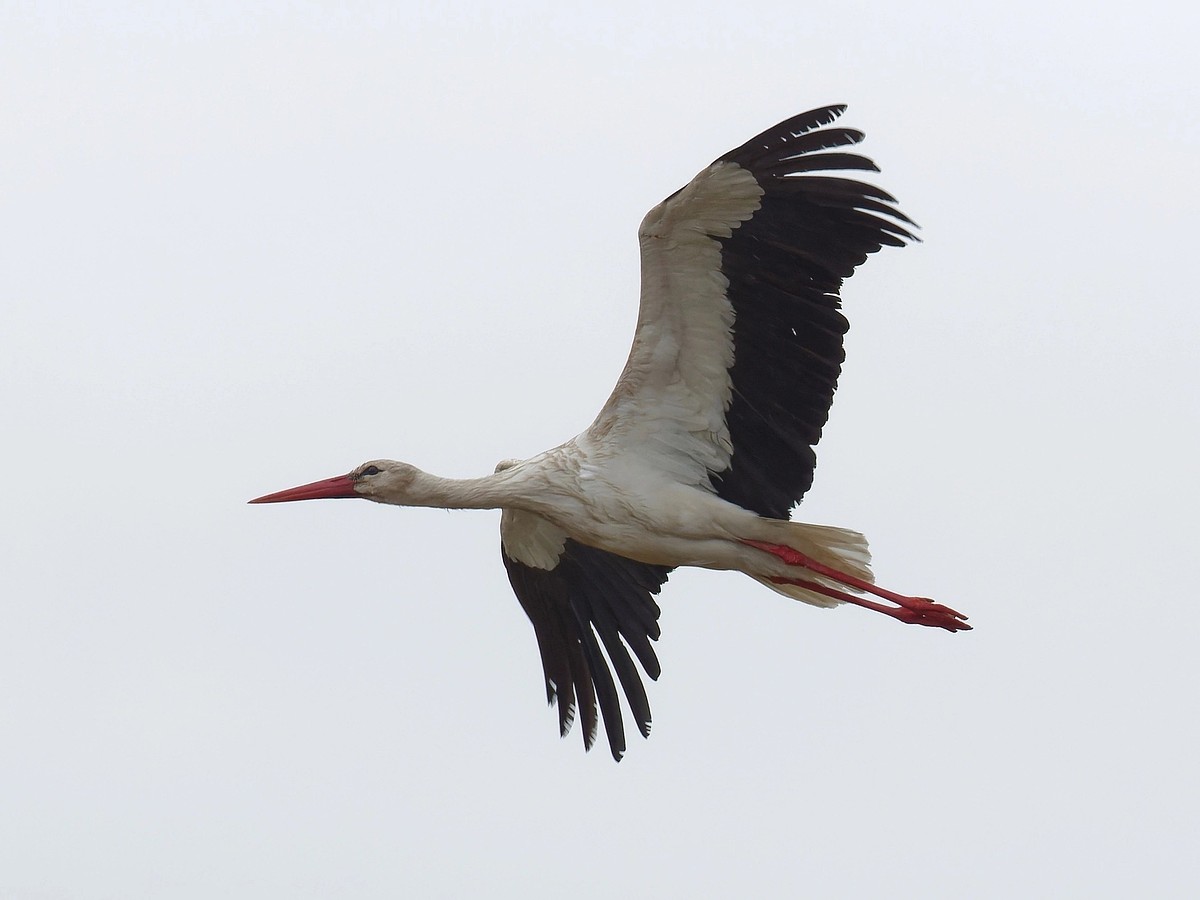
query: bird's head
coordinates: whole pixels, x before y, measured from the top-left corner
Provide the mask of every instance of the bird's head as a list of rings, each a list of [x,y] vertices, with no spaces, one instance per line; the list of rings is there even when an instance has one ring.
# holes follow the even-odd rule
[[[390,460],[374,460],[362,464],[349,473],[270,494],[248,501],[253,504],[297,501],[315,499],[359,497],[385,503],[402,503],[421,470],[409,464]]]

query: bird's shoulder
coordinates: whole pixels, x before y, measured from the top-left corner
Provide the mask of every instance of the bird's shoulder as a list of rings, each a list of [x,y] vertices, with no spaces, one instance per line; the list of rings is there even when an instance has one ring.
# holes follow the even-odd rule
[[[686,185],[652,208],[642,220],[638,231],[643,247],[654,246],[655,240],[689,241],[699,242],[712,237],[729,237],[738,224],[749,219],[759,207],[764,190],[753,174],[735,163],[718,160],[702,170]]]

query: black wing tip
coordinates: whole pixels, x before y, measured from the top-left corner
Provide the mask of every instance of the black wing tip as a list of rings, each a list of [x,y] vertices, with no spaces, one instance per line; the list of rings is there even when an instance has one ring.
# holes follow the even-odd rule
[[[878,187],[833,173],[853,171],[880,172],[879,167],[868,157],[841,149],[859,144],[866,136],[861,130],[842,126],[826,128],[846,111],[847,104],[833,104],[804,112],[778,123],[721,157],[718,161],[733,163],[751,172],[768,194],[778,191],[802,194],[822,205],[861,210],[882,223],[881,215],[916,228],[917,224],[900,210],[894,197]],[[888,227],[889,235],[918,243],[919,238],[902,228]],[[890,238],[881,235],[881,244],[894,244]]]
[[[835,104],[806,111],[784,120],[761,132],[735,149],[721,156],[717,161],[736,162],[742,165],[742,160],[751,158],[778,145],[791,141],[831,123],[841,116],[848,108],[846,104]]]
[[[832,123],[843,115],[848,110],[848,103],[838,103],[815,108],[798,114],[791,117],[764,132],[763,135],[774,133],[781,136],[786,133],[794,138]]]
[[[846,153],[812,152],[807,148],[793,153],[780,153],[759,162],[750,169],[757,178],[784,178],[795,177],[807,172],[852,170],[880,172],[879,167],[870,159],[858,154]],[[843,146],[839,144],[830,146]]]
[[[846,112],[848,108],[848,103],[835,103],[814,108],[791,117],[780,124],[777,128],[786,127],[794,130],[797,134],[812,130],[815,128],[830,124]]]
[[[644,685],[630,652],[653,681],[662,671],[652,644],[662,634],[658,622],[661,611],[653,596],[659,592],[671,569],[640,563],[569,540],[555,570],[537,570],[511,557],[501,543],[502,558],[518,600],[533,625],[542,659],[547,701],[557,706],[560,738],[568,735],[577,718],[586,752],[598,742],[602,724],[613,759],[619,762],[627,751],[621,692],[641,735],[649,736],[651,713]]]
[[[920,229],[920,224],[899,209],[897,200],[892,194],[873,184],[834,174],[805,174],[801,176],[773,178],[768,185],[772,192],[787,195],[793,195],[823,207],[859,211],[872,219],[874,227],[884,228],[902,239],[920,242],[920,238],[907,229]]]
[[[621,763],[627,751],[627,745],[623,738],[619,741],[614,741],[610,733],[609,740],[609,744],[610,754],[615,763]],[[649,739],[651,732],[651,723],[647,720],[645,723],[639,722],[638,727],[639,732],[644,739]],[[590,742],[585,749],[590,750],[592,745]]]

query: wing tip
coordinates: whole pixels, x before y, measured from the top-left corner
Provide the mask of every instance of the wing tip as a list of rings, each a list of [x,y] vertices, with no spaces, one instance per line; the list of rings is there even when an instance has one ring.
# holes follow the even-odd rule
[[[749,159],[768,151],[774,146],[797,138],[831,123],[841,116],[848,108],[846,104],[834,104],[805,111],[782,121],[761,132],[739,146],[720,157],[717,161],[735,162],[741,164],[743,159]]]

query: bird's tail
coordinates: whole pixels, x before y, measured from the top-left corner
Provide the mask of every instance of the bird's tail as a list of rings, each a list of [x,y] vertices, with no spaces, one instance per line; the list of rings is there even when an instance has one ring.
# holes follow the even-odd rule
[[[770,541],[793,549],[816,561],[847,575],[851,575],[874,584],[874,576],[870,569],[870,553],[867,540],[861,533],[838,527],[774,520],[760,520],[773,531]],[[788,597],[821,607],[835,607],[840,601],[797,585],[776,583],[766,576],[752,575],[759,581],[768,587]],[[804,578],[841,591],[852,590],[845,585],[813,572],[804,572]]]

